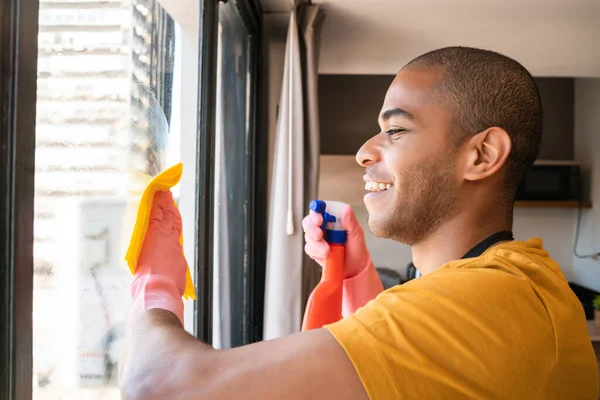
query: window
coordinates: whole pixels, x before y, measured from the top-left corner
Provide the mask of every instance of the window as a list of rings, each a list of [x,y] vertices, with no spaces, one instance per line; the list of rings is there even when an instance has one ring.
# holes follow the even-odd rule
[[[219,4],[218,25],[216,126],[215,148],[214,229],[213,344],[219,348],[228,348],[250,343],[252,334],[248,319],[250,315],[250,281],[252,272],[249,246],[253,245],[252,220],[252,164],[249,158],[253,153],[252,148],[254,136],[254,119],[252,115],[252,91],[255,71],[252,62],[252,53],[256,38],[251,34],[234,2]]]
[[[157,1],[148,1],[153,10],[142,19],[137,18],[136,1],[113,3],[116,9],[90,9],[73,1],[70,10],[43,2],[42,20],[49,14],[54,35],[62,37],[63,48],[58,51],[49,43],[41,41],[39,52],[39,84],[37,106],[35,173],[33,346],[33,394],[36,399],[79,398],[120,399],[116,377],[119,351],[128,318],[131,276],[123,260],[137,206],[135,202],[151,176],[181,160],[180,135],[185,140],[196,135],[194,116],[183,123],[181,112],[171,112],[181,107],[183,31]],[[90,26],[89,31],[70,32],[71,26],[61,27],[60,21]],[[95,51],[101,45],[117,46],[114,53],[101,54]],[[123,31],[138,39],[134,49],[124,39]],[[186,174],[193,174],[195,161],[187,158]],[[76,53],[63,53],[69,46],[84,49]],[[178,200],[191,203],[180,190]],[[186,240],[193,242],[193,231],[186,232]],[[41,25],[39,35],[45,35],[47,25]],[[109,31],[115,26],[121,26],[120,31]],[[146,54],[152,54],[153,60],[147,60]],[[97,31],[105,26],[109,32]]]
[[[0,310],[0,399],[119,399],[117,384],[118,354],[128,318],[131,276],[123,260],[130,236],[139,198],[150,177],[182,160],[185,174],[174,192],[184,219],[185,252],[197,286],[198,301],[185,303],[185,329],[217,347],[232,347],[260,339],[262,308],[261,276],[264,272],[266,204],[266,157],[262,155],[257,117],[260,8],[258,1],[202,2],[199,9],[183,9],[179,3],[167,0],[54,1],[14,0],[9,6],[19,6],[20,12],[0,13],[0,20],[12,22],[0,35],[0,56],[7,61],[0,66],[0,98],[10,117],[1,119],[0,210],[0,281],[4,298]],[[39,22],[38,38],[19,26],[31,26]],[[35,126],[29,116],[36,107]]]

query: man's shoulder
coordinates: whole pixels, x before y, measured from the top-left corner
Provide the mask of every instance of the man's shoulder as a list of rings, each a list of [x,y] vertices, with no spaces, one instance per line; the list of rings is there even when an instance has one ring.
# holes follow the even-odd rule
[[[470,260],[459,260],[447,264],[431,273],[392,288],[387,291],[389,295],[398,294],[412,294],[416,295],[434,292],[450,298],[470,296],[479,292],[489,293],[499,290],[505,293],[512,291],[521,291],[530,287],[531,283],[524,272],[517,266],[505,260],[489,256]]]
[[[481,309],[481,303],[487,303],[488,313],[491,306],[505,307],[514,300],[514,296],[529,290],[528,285],[516,276],[493,269],[486,270],[459,269],[427,275],[389,289],[380,294],[376,299],[381,307],[388,307],[393,312],[394,307],[399,304],[405,304],[433,314],[440,313],[444,315],[456,307],[472,309],[472,313],[486,312]]]
[[[418,313],[425,313],[449,324],[458,320],[467,315],[473,320],[479,319],[493,325],[495,320],[499,325],[496,329],[503,329],[503,321],[509,320],[532,324],[534,319],[538,328],[551,329],[548,316],[550,308],[557,306],[552,300],[546,302],[542,299],[549,293],[557,294],[568,289],[568,283],[561,284],[558,277],[554,278],[550,275],[539,278],[531,275],[505,260],[488,257],[487,261],[472,265],[465,263],[459,266],[443,268],[424,276],[386,290],[375,299],[372,305],[384,314],[396,314],[399,309],[412,310]],[[564,299],[564,294],[557,297]]]
[[[525,241],[516,241],[499,244],[489,249],[478,257],[452,261],[439,268],[435,273],[438,277],[448,281],[451,285],[463,280],[473,280],[480,284],[496,286],[500,283],[509,287],[534,286],[549,286],[554,287],[558,285],[560,289],[565,289],[567,282],[558,264],[543,247],[541,239],[533,238]]]

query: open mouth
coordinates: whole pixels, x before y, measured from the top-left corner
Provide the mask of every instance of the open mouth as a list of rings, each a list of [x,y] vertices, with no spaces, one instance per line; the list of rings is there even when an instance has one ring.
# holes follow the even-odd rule
[[[379,192],[389,190],[393,185],[389,183],[380,182],[372,181],[367,181],[365,185],[365,190],[373,192]]]

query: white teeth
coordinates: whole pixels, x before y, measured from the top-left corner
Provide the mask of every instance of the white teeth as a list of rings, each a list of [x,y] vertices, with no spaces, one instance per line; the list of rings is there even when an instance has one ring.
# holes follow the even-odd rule
[[[365,190],[370,191],[382,191],[390,189],[393,185],[389,183],[382,183],[370,181],[367,181],[365,185]]]

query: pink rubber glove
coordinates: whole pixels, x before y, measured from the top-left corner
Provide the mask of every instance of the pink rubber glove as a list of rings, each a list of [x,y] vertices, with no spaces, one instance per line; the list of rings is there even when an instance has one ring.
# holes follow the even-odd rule
[[[155,308],[163,309],[174,313],[179,319],[183,326],[183,302],[182,297],[185,289],[187,265],[179,240],[182,228],[181,216],[173,201],[172,193],[159,191],[155,195],[153,201],[148,229],[140,254],[138,263],[131,289],[133,300],[132,310],[129,319],[130,323],[144,311]]]
[[[366,246],[363,230],[349,205],[345,205],[341,217],[344,228],[347,232],[347,239],[345,251],[345,266],[343,296],[343,317],[352,314],[383,291],[383,287]],[[304,218],[302,224],[305,234],[305,252],[322,267],[326,266],[325,262],[330,250],[330,246],[323,238],[321,227],[323,220],[322,214],[310,211],[309,215]]]

